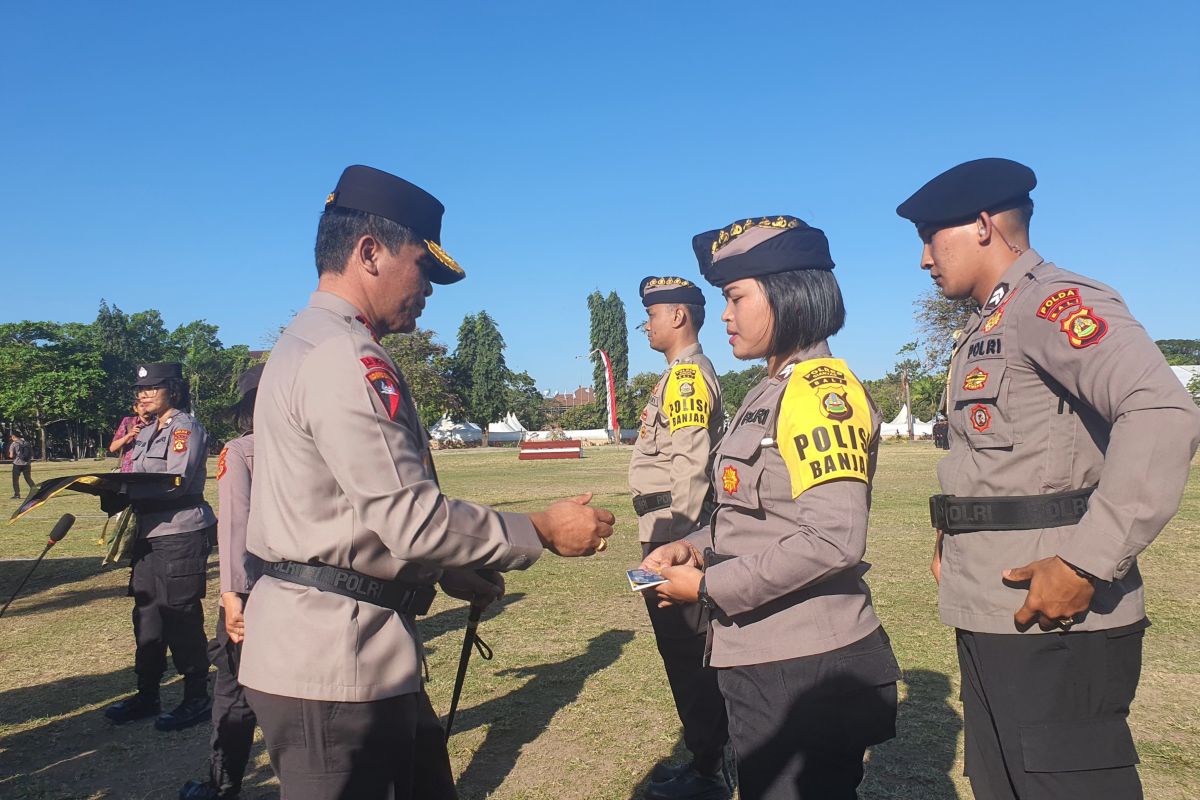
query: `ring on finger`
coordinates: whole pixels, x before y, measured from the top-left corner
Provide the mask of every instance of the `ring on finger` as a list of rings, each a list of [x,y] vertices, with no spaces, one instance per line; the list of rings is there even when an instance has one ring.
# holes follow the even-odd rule
[[[607,539],[601,538],[595,549],[596,552],[602,552],[607,549],[608,544]]]
[[[1066,617],[1056,620],[1059,625],[1064,628],[1068,628],[1072,626],[1075,622],[1074,618],[1070,617]]]

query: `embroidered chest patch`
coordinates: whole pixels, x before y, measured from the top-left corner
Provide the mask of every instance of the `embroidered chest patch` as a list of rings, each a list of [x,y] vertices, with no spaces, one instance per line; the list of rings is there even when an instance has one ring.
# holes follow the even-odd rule
[[[383,404],[389,418],[394,421],[398,416],[401,405],[401,395],[398,379],[391,367],[385,360],[376,357],[366,356],[360,359],[366,370],[366,380]]]
[[[1000,307],[986,320],[983,326],[983,330],[985,333],[989,333],[999,325],[1002,319],[1004,312],[1004,307]]]
[[[963,389],[970,391],[978,391],[985,387],[989,377],[989,373],[977,367],[967,374],[964,380]]]
[[[726,494],[732,495],[736,493],[740,484],[740,479],[737,470],[734,466],[730,465],[725,467],[721,475],[722,487]]]
[[[976,404],[970,411],[970,418],[972,426],[977,431],[982,433],[989,429],[991,424],[991,414],[987,407],[981,404]]]

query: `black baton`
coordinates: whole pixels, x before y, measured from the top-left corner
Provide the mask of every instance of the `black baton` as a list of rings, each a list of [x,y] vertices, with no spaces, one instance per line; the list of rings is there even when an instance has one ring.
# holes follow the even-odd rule
[[[492,649],[477,636],[477,629],[484,607],[472,604],[470,610],[465,634],[460,656],[456,678],[446,722],[446,742],[450,737],[453,723],[466,675],[467,669],[473,645],[479,652],[482,659],[489,660],[494,656]]]

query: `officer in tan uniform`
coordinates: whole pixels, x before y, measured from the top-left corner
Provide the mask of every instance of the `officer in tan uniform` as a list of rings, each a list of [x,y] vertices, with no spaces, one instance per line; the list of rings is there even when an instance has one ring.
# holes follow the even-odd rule
[[[723,429],[724,415],[718,378],[696,337],[704,321],[704,296],[700,289],[687,279],[670,276],[644,278],[639,289],[648,316],[644,327],[650,347],[665,356],[668,364],[641,416],[640,434],[630,461],[629,478],[644,556],[662,544],[677,540],[707,525],[713,507],[709,504],[711,452]],[[731,793],[723,770],[725,745],[728,739],[726,712],[713,669],[702,664],[708,622],[697,604],[659,608],[655,594],[645,593],[649,614],[682,726],[684,743],[692,754],[691,762],[677,767],[657,764],[645,796],[654,800],[682,798],[728,798]]]
[[[227,800],[238,796],[251,750],[256,720],[238,680],[238,668],[244,629],[244,603],[260,572],[260,561],[246,550],[246,535],[249,516],[254,456],[253,412],[257,389],[264,365],[256,364],[240,375],[237,381],[239,400],[232,410],[238,427],[244,434],[227,443],[219,455],[216,473],[218,485],[219,513],[217,531],[219,562],[220,604],[214,640],[209,641],[208,654],[217,671],[213,694],[212,725],[208,780],[190,780],[180,789],[179,800]]]
[[[737,757],[739,794],[742,800],[838,800],[857,797],[866,747],[894,736],[899,670],[887,636],[873,610],[863,559],[881,416],[846,362],[832,357],[826,340],[844,326],[845,309],[824,234],[795,217],[780,216],[747,219],[694,237],[693,245],[704,277],[722,290],[727,303],[723,316],[734,355],[740,359],[766,359],[768,376],[748,393],[717,449],[712,478],[719,504],[710,527],[653,551],[642,564],[670,580],[655,587],[665,604],[701,604],[712,613],[711,659],[728,710],[730,739]]]
[[[272,762],[288,800],[351,797],[361,800],[456,797],[443,732],[421,685],[422,650],[413,619],[428,610],[437,584],[454,596],[482,603],[501,594],[503,582],[494,570],[525,569],[547,548],[561,555],[588,555],[605,548],[613,520],[611,513],[588,506],[590,494],[563,501],[532,514],[510,513],[446,497],[439,488],[429,447],[407,384],[378,339],[387,333],[412,331],[434,284],[456,283],[465,273],[439,245],[443,205],[418,186],[370,167],[351,166],[327,199],[317,232],[318,290],[280,336],[261,379],[255,411],[256,458],[248,539],[249,551],[263,560],[263,571],[247,602],[240,678],[264,734]]]
[[[898,207],[897,214],[914,222],[924,245],[921,263],[946,297],[979,303],[956,346],[949,377],[950,450],[937,469],[944,494],[931,499],[932,524],[938,531],[933,564],[942,621],[956,628],[965,722],[967,774],[978,799],[1141,798],[1136,752],[1126,720],[1140,674],[1143,630],[1148,626],[1137,557],[1177,511],[1200,434],[1200,412],[1115,289],[1045,261],[1028,243],[1035,174],[1026,166],[1004,159],[988,158],[961,164],[936,177]]]
[[[143,410],[157,419],[142,430],[134,444],[131,471],[180,475],[180,485],[167,490],[156,487],[131,487],[129,492],[137,520],[136,537],[132,544],[129,594],[134,598],[133,623],[136,643],[135,662],[137,693],[106,708],[105,716],[116,725],[158,714],[154,727],[163,731],[178,730],[208,721],[212,705],[207,689],[208,662],[201,600],[205,597],[207,559],[216,518],[204,497],[208,443],[206,430],[190,412],[190,393],[179,362],[140,364],[134,386]],[[183,701],[173,709],[159,715],[159,686],[165,670],[168,648],[183,680]]]

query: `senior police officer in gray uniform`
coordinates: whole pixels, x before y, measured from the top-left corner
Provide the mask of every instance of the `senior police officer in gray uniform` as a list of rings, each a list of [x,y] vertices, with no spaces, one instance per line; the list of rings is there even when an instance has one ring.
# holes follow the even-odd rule
[[[713,509],[710,501],[711,453],[725,424],[719,382],[712,364],[704,354],[696,336],[704,321],[704,295],[693,282],[675,276],[651,277],[643,279],[639,290],[648,315],[644,327],[650,347],[665,356],[668,364],[641,415],[639,435],[629,466],[629,478],[644,556],[660,545],[679,539],[706,525]],[[728,798],[731,793],[722,769],[728,734],[724,702],[717,685],[716,670],[702,664],[708,621],[699,604],[660,608],[656,594],[645,593],[648,611],[683,729],[683,741],[692,755],[690,763],[673,768],[657,764],[645,796],[652,798]]]
[[[165,491],[156,487],[130,487],[130,495],[137,518],[136,537],[132,545],[132,569],[128,594],[134,597],[133,623],[136,642],[135,666],[138,693],[107,708],[105,716],[117,725],[159,713],[159,685],[166,668],[166,650],[170,648],[176,668],[184,679],[184,696],[180,706],[157,717],[154,727],[164,731],[182,729],[209,719],[211,704],[207,689],[208,662],[201,600],[205,597],[207,559],[217,518],[203,496],[206,479],[207,434],[202,425],[185,410],[191,407],[188,387],[178,362],[140,365],[134,387],[146,413],[156,415],[156,422],[146,426],[135,440],[131,471],[179,475],[180,485]]]
[[[915,224],[924,244],[921,262],[946,297],[979,303],[957,343],[949,375],[950,451],[937,470],[944,494],[931,499],[932,522],[938,533],[933,564],[942,621],[956,628],[965,718],[966,770],[977,799],[1141,798],[1142,794],[1127,717],[1140,675],[1143,631],[1148,625],[1137,558],[1176,512],[1200,434],[1200,412],[1114,289],[1045,261],[1028,243],[1034,172],[1011,160],[988,158],[961,164],[933,179],[896,209]]]
[[[499,596],[503,583],[494,570],[527,569],[546,547],[561,555],[589,555],[605,548],[614,518],[609,512],[588,506],[589,493],[530,514],[508,513],[446,497],[439,488],[428,443],[407,384],[378,339],[387,333],[412,331],[434,284],[450,284],[465,277],[462,268],[440,247],[442,204],[414,184],[367,166],[351,166],[327,199],[317,235],[318,290],[278,339],[260,383],[255,413],[256,457],[248,540],[249,551],[264,560],[263,572],[247,601],[240,677],[265,736],[272,763],[287,798],[454,798],[455,794],[444,735],[421,683],[422,652],[413,617],[428,610],[436,583],[453,596],[480,602]]]

